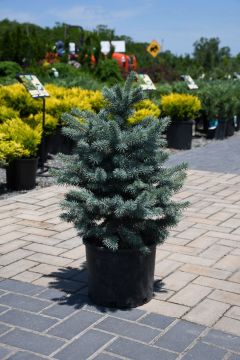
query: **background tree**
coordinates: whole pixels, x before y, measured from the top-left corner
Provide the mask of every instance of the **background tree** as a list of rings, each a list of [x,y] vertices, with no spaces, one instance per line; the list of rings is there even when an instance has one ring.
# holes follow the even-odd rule
[[[203,69],[203,70],[208,72],[219,66],[225,61],[230,60],[231,55],[230,54],[230,49],[231,48],[227,47],[220,48],[220,42],[219,38],[212,38],[208,39],[203,37],[202,38],[194,43],[194,51],[193,53],[194,59],[198,65],[200,65]]]
[[[114,30],[105,25],[99,25],[92,31],[82,29],[81,24],[71,25],[57,22],[53,28],[48,27],[44,28],[30,23],[20,23],[6,19],[0,21],[0,61],[14,61],[21,65],[33,65],[38,63],[45,58],[45,54],[49,51],[53,51],[54,44],[61,39],[65,44],[66,56],[61,58],[61,61],[68,62],[68,50],[69,42],[75,42],[78,51],[80,63],[84,65],[82,69],[92,72],[92,66],[91,55],[94,54],[97,64],[106,58],[101,54],[100,47],[100,41],[105,40],[125,40],[126,44],[126,53],[130,55],[133,54],[137,57],[138,67],[138,71],[149,74],[155,81],[168,82],[179,80],[182,74],[189,74],[195,79],[199,77],[204,73],[206,77],[215,79],[222,78],[227,78],[235,73],[240,73],[240,55],[232,56],[230,52],[230,48],[226,46],[221,47],[219,38],[201,38],[194,43],[193,55],[186,54],[178,56],[169,51],[161,51],[155,59],[145,50],[150,43],[135,43],[128,35],[117,35]]]

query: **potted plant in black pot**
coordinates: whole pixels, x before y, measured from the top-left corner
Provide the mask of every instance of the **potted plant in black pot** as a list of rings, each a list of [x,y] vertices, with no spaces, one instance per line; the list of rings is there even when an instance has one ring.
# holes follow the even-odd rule
[[[240,101],[239,99],[235,99],[236,103],[235,101],[235,107],[234,122],[235,131],[239,131],[240,129]]]
[[[235,100],[235,96],[232,90],[233,89],[228,89],[228,92],[225,88],[225,92],[223,92],[221,98],[219,95],[219,101],[218,108],[219,116],[224,123],[225,121],[225,137],[229,137],[234,135],[234,126]]]
[[[201,108],[199,113],[199,117],[202,119],[203,123],[203,129],[208,139],[212,139],[215,137],[216,129],[218,125],[217,105],[217,99],[218,95],[216,89],[216,85],[215,87],[212,83],[206,82],[208,83],[202,83],[200,87],[197,91],[197,95],[201,102]]]
[[[238,99],[237,93],[233,83],[228,81],[229,82],[217,82],[214,86],[215,90],[216,106],[218,117],[218,125],[216,129],[215,135],[215,139],[219,140],[223,140],[227,137],[234,135],[235,126],[234,122],[234,118],[235,112],[237,107]]]
[[[36,176],[38,160],[36,155],[41,139],[41,126],[34,129],[17,117],[16,119],[6,121],[0,125],[0,164],[6,168],[7,189],[12,190],[28,190],[34,188],[36,184]]]
[[[180,214],[186,203],[172,201],[172,195],[181,188],[185,175],[185,165],[168,168],[163,165],[168,156],[162,147],[166,144],[161,134],[167,122],[148,115],[143,121],[134,123],[129,121],[134,115],[134,106],[144,98],[142,90],[133,85],[135,76],[132,72],[123,87],[116,85],[109,89],[104,89],[103,93],[106,100],[106,106],[97,115],[87,111],[73,110],[71,114],[64,114],[64,120],[68,124],[64,130],[65,134],[72,138],[77,144],[73,155],[60,155],[64,166],[54,172],[59,183],[71,185],[72,189],[68,191],[62,204],[64,211],[61,216],[63,220],[73,223],[83,239],[86,249],[89,297],[96,304],[116,308],[135,307],[149,301],[152,297],[156,245],[162,243],[168,235],[168,229],[177,224]]]
[[[192,141],[192,131],[194,120],[198,113],[201,107],[201,103],[197,96],[185,94],[171,93],[173,94],[166,95],[161,98],[161,107],[163,115],[171,117],[171,122],[167,129],[167,139],[169,148],[182,149],[190,149]]]

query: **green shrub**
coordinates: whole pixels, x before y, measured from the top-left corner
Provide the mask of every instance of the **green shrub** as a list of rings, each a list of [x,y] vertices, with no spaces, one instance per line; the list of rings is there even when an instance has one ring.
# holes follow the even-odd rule
[[[225,120],[232,119],[234,115],[239,114],[240,102],[239,98],[240,88],[240,81],[224,80],[215,80],[217,81],[202,82],[197,91],[197,95],[201,101],[202,107],[201,112],[203,117],[205,117],[208,121],[217,116],[221,119]]]
[[[56,85],[59,86],[67,88],[76,87],[81,87],[82,89],[93,90],[98,90],[102,89],[103,85],[103,84],[92,75],[86,72],[82,72],[80,70],[78,76],[74,77],[70,77],[62,78],[61,77],[57,78],[53,78],[51,79],[51,83]]]
[[[55,63],[48,67],[48,72],[52,69],[50,68],[54,68],[58,71],[60,79],[61,78],[71,78],[69,77],[73,78],[78,76],[80,72],[80,69],[78,69],[71,65],[63,63]]]
[[[22,70],[21,66],[14,62],[10,61],[1,61],[0,64],[0,77],[10,77],[15,78],[16,74],[22,72]]]
[[[163,96],[164,95],[171,94],[173,92],[172,87],[171,85],[166,83],[164,84],[159,84],[159,82],[156,86],[156,92],[159,97]]]
[[[98,79],[111,85],[115,84],[115,83],[123,81],[122,75],[120,69],[116,60],[110,59],[106,59],[104,60],[99,62],[99,63],[96,69],[96,75]]]

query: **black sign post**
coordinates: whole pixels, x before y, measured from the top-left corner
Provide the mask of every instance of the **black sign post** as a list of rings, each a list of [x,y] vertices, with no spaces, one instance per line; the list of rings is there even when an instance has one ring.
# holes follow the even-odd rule
[[[42,100],[43,100],[42,113],[42,136],[40,146],[40,158],[39,160],[40,164],[41,172],[44,172],[45,153],[45,120],[46,102],[45,97],[43,97]]]
[[[39,161],[42,174],[44,171],[44,166],[45,158],[44,160],[45,144],[45,121],[46,101],[46,97],[49,97],[49,95],[47,91],[46,91],[44,87],[35,75],[27,74],[17,74],[16,77],[19,82],[23,84],[26,89],[32,97],[32,98],[37,99],[42,98],[43,103],[42,106],[42,133],[40,147],[40,157]]]

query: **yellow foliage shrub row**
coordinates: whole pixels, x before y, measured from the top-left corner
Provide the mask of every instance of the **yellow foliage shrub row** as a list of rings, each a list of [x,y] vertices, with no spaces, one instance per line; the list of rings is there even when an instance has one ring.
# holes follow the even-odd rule
[[[12,160],[18,158],[26,158],[35,156],[41,140],[42,128],[41,129],[42,117],[42,101],[31,97],[21,84],[8,85],[0,88],[0,163],[6,165]],[[76,87],[68,89],[50,84],[45,86],[50,95],[46,100],[45,131],[46,135],[51,134],[61,121],[61,115],[66,112],[70,112],[73,107],[98,113],[104,105],[105,101],[100,91],[84,90]],[[139,123],[145,117],[150,115],[159,117],[160,111],[158,107],[150,100],[145,100],[137,104],[134,115],[128,120],[129,124]]]
[[[72,108],[77,107],[86,110],[97,112],[104,106],[104,100],[101,92],[97,91],[85,90],[78,88],[74,88],[68,89],[49,84],[51,85],[46,85],[46,90],[49,92],[50,96],[46,101],[46,114],[55,118],[56,126],[60,121],[62,113],[69,112]],[[30,115],[30,119],[34,119],[36,114],[38,120],[42,110],[42,101],[38,99],[32,99],[30,96],[21,84],[12,84],[14,85],[5,86],[0,88],[0,104],[6,108],[2,116],[0,110],[0,121],[3,120],[18,116],[24,119],[28,118]],[[52,118],[46,117],[46,124],[49,118],[52,123]],[[6,116],[7,108],[9,117]]]
[[[0,87],[0,162],[5,162],[6,164],[14,158],[30,157],[36,155],[37,149],[40,143],[42,131],[41,125],[42,119],[42,101],[31,97],[21,84],[14,84]],[[50,95],[46,100],[45,135],[51,134],[60,122],[62,113],[70,112],[73,107],[98,113],[104,106],[105,101],[100,91],[84,90],[78,87],[70,88],[64,88],[50,84],[45,86]],[[161,111],[164,116],[169,116],[175,120],[193,119],[201,107],[199,99],[195,96],[183,94],[171,94],[162,97],[160,103],[160,108],[152,100],[144,100],[138,103],[135,107],[135,111],[128,121],[129,125],[137,124],[147,117],[152,117],[159,118]]]
[[[50,96],[46,101],[46,134],[51,133],[61,120],[61,115],[66,112],[70,112],[71,108],[78,108],[82,110],[88,110],[98,113],[104,105],[105,101],[100,91],[85,90],[78,87],[67,88],[56,86],[52,84],[46,85],[46,90],[49,92]],[[12,84],[14,85],[5,86],[0,88],[0,103],[2,106],[2,110],[0,110],[0,122],[9,119],[20,117],[29,124],[33,125],[41,121],[42,117],[41,113],[42,109],[42,104],[41,100],[32,99],[30,96],[21,84]],[[159,117],[160,113],[159,107],[150,100],[145,100],[136,105],[134,115],[129,120],[129,124],[139,123],[145,116],[154,116]]]

